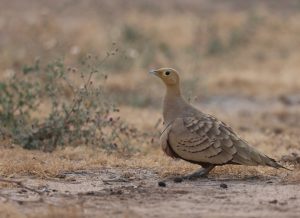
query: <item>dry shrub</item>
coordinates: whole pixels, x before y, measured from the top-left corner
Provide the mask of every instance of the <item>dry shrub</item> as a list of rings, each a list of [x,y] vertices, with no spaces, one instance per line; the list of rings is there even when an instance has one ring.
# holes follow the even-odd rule
[[[71,145],[75,146],[80,145],[99,146],[109,152],[117,150],[125,153],[132,151],[132,147],[128,144],[128,137],[137,138],[138,133],[136,129],[129,126],[118,117],[119,110],[112,102],[109,97],[109,93],[104,89],[104,83],[108,76],[101,71],[102,64],[111,56],[115,55],[118,50],[114,45],[111,51],[109,51],[103,59],[90,55],[81,61],[81,68],[66,68],[62,61],[56,61],[42,68],[38,62],[33,66],[23,68],[23,73],[16,75],[10,80],[0,83],[0,90],[5,94],[0,96],[0,112],[1,124],[5,129],[1,131],[2,135],[10,135],[16,144],[19,144],[28,149],[42,149],[45,151],[52,151],[59,145],[63,146],[67,145]],[[39,110],[39,105],[45,104],[50,108],[49,112],[42,116],[38,116]],[[94,76],[97,76],[100,80],[95,81]]]

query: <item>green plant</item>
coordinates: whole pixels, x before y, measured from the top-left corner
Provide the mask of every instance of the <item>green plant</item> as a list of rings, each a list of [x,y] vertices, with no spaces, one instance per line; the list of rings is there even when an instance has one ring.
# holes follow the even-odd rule
[[[105,81],[108,76],[101,71],[101,67],[108,58],[116,53],[117,49],[115,47],[106,54],[105,58],[101,60],[96,56],[89,55],[81,61],[81,65],[77,68],[66,68],[61,60],[54,61],[43,68],[38,61],[32,66],[28,66],[24,67],[23,72],[16,76],[11,80],[0,84],[1,95],[0,100],[0,113],[1,123],[12,136],[13,140],[17,143],[28,149],[42,149],[46,151],[52,151],[59,145],[63,146],[68,145],[86,145],[99,146],[108,151],[114,151],[116,150],[124,152],[132,150],[128,142],[128,137],[137,138],[138,132],[133,128],[122,122],[118,114],[118,108],[111,101],[105,89]],[[40,113],[39,109],[39,105],[46,105],[50,108],[50,112],[42,118],[33,118],[33,113]],[[99,79],[95,80],[96,74]]]
[[[40,87],[38,83],[24,80],[17,77],[15,74],[11,79],[6,82],[0,82],[0,119],[1,123],[0,123],[2,127],[11,129],[12,133],[16,133],[18,130],[18,126],[24,123],[29,122],[30,118],[30,112],[37,109],[38,105],[39,105],[38,94],[40,90]]]

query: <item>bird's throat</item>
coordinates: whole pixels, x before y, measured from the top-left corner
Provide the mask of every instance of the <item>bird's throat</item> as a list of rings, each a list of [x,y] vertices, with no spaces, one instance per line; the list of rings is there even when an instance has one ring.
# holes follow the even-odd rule
[[[181,98],[181,92],[180,88],[178,84],[174,85],[170,85],[166,86],[166,96],[171,97],[175,97],[175,96],[179,97],[180,96]]]
[[[183,112],[183,108],[182,106],[186,104],[186,103],[183,98],[182,99],[181,92],[179,86],[167,86],[166,93],[164,98],[163,107],[163,116],[165,124],[167,125],[178,117],[180,117],[181,113]]]

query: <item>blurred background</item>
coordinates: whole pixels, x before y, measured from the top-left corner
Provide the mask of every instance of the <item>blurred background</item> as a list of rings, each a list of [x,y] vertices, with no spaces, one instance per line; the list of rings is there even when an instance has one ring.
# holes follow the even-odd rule
[[[161,102],[164,91],[162,84],[155,78],[150,77],[147,73],[149,69],[164,67],[172,67],[180,72],[185,97],[204,111],[214,114],[238,129],[255,144],[263,144],[273,151],[282,149],[282,140],[294,137],[292,141],[285,144],[284,149],[289,148],[297,149],[300,114],[299,108],[300,100],[300,77],[299,73],[300,63],[300,1],[296,0],[285,1],[281,0],[246,1],[230,0],[226,1],[192,0],[183,1],[175,0],[158,1],[142,0],[115,1],[101,0],[48,0],[0,0],[0,79],[2,83],[16,77],[31,81],[36,79],[31,72],[41,69],[48,64],[59,60],[63,70],[74,72],[66,76],[74,82],[84,73],[76,73],[80,64],[84,63],[87,57],[97,57],[96,69],[102,73],[93,75],[94,80],[105,78],[106,94],[120,111],[120,117],[137,128],[146,132],[153,131],[154,126],[158,126],[161,115]],[[49,103],[40,101],[35,112],[37,116],[46,116],[49,111]],[[58,94],[67,101],[73,98],[64,83],[64,90]],[[269,145],[269,137],[278,135],[278,140]]]
[[[91,0],[83,1],[70,0],[48,1],[9,1],[1,0],[0,36],[1,50],[0,64],[1,76],[4,78],[19,70],[26,64],[31,64],[37,57],[44,62],[58,58],[63,58],[67,64],[77,62],[88,53],[103,55],[109,50],[112,43],[116,43],[120,54],[105,64],[105,69],[115,78],[130,78],[126,88],[124,102],[135,103],[127,99],[130,94],[143,87],[144,91],[138,95],[145,95],[145,99],[139,99],[138,106],[147,105],[151,100],[151,96],[147,96],[147,91],[154,91],[152,79],[147,79],[146,73],[148,69],[168,66],[178,69],[182,74],[186,83],[199,95],[214,94],[230,94],[254,96],[285,95],[298,91],[299,38],[300,25],[299,20],[300,1],[292,0],[287,2],[278,0],[250,1],[231,0],[227,1],[196,1],[192,0],[184,1],[169,0],[161,2],[143,0],[115,1],[95,1]],[[117,86],[121,85],[116,82],[110,86]]]
[[[148,94],[155,92],[156,82],[147,76],[148,69],[166,66],[176,68],[181,72],[184,79],[185,87],[193,88],[192,93],[200,96],[213,95],[234,95],[255,96],[259,97],[288,95],[299,91],[299,84],[298,75],[300,32],[299,13],[300,4],[298,0],[285,1],[275,0],[253,1],[240,1],[236,0],[222,1],[197,1],[193,0],[183,1],[170,0],[159,2],[143,0],[115,1],[95,1],[91,0],[83,1],[70,0],[38,1],[33,0],[27,1],[1,0],[0,35],[0,69],[2,80],[19,70],[25,65],[33,63],[37,57],[44,62],[62,57],[66,64],[75,63],[88,53],[104,56],[114,42],[119,49],[119,54],[104,64],[105,69],[113,78],[110,85],[116,91],[122,91],[122,104],[131,103],[137,106],[147,106],[153,104],[153,98],[157,98],[158,93]],[[129,82],[123,83],[124,78],[128,78]],[[136,99],[130,99],[133,94]],[[137,90],[141,91],[136,95]]]

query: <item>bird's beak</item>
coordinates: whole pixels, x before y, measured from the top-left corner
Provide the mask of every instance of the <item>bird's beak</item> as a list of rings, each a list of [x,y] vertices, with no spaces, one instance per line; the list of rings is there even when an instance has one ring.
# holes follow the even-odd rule
[[[150,74],[154,75],[159,76],[159,72],[156,70],[150,70],[149,73]]]

